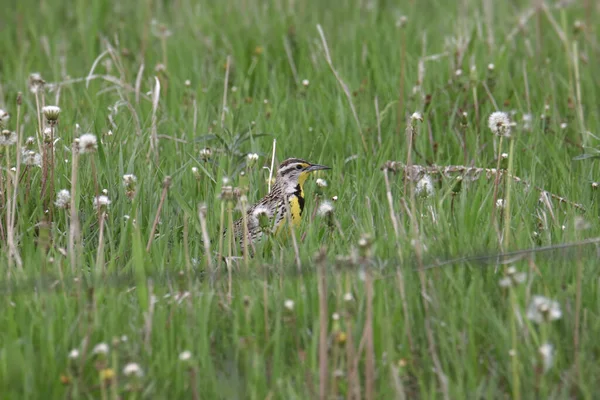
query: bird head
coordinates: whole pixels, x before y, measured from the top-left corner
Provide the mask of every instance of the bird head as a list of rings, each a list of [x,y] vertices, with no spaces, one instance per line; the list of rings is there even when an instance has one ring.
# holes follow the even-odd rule
[[[298,185],[302,188],[310,173],[320,170],[332,169],[329,167],[317,164],[313,164],[304,160],[296,158],[290,158],[281,163],[277,172],[276,180],[276,184],[281,185],[286,193],[293,193]]]

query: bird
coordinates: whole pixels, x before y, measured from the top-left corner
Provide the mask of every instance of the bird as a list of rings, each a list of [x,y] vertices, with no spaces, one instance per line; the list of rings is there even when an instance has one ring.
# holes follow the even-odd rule
[[[299,158],[289,158],[281,163],[277,171],[274,184],[271,191],[259,201],[246,211],[247,239],[244,241],[244,216],[237,220],[234,224],[234,238],[243,248],[247,242],[252,246],[256,243],[270,230],[273,234],[277,234],[285,224],[286,214],[289,205],[292,226],[299,226],[305,205],[304,184],[312,172],[331,169],[327,166],[312,163]]]

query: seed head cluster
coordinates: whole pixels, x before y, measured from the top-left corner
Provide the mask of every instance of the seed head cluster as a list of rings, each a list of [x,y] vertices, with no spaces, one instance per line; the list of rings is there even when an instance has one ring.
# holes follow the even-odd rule
[[[488,122],[488,126],[491,131],[497,136],[510,137],[512,124],[509,117],[507,113],[498,111],[493,113],[489,117]]]
[[[78,145],[79,153],[82,154],[92,153],[96,151],[98,146],[97,139],[96,135],[89,133],[81,135],[78,139]]]

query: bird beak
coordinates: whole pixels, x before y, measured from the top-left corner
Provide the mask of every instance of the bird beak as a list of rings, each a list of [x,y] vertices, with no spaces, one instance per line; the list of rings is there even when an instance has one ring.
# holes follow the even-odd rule
[[[311,164],[306,170],[306,172],[311,172],[320,170],[324,170],[331,169],[331,167],[323,166],[325,165]]]

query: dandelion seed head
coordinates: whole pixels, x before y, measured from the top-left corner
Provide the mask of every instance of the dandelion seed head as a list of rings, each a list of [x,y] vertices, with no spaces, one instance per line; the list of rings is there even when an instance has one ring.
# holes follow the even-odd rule
[[[496,66],[492,63],[489,63],[487,67],[488,71],[494,71],[495,67]]]
[[[526,311],[527,318],[534,322],[539,324],[560,319],[562,316],[562,312],[559,303],[543,296],[537,295],[532,297],[532,299]]]
[[[507,113],[499,111],[492,113],[489,117],[488,122],[488,126],[493,133],[498,136],[502,136],[509,137],[511,129],[511,122]]]
[[[123,370],[123,374],[126,376],[134,376],[140,378],[144,376],[143,371],[139,364],[135,363],[129,363],[127,364],[126,364]]]
[[[210,148],[204,148],[200,150],[199,154],[201,159],[203,160],[207,160],[212,157],[212,152]]]
[[[137,181],[137,177],[133,174],[126,174],[124,175],[123,176],[123,184],[125,188],[131,187],[135,185]]]
[[[61,189],[57,194],[57,196],[56,200],[54,204],[55,204],[57,208],[61,208],[63,209],[68,208],[71,200],[71,196],[69,190],[65,189]]]
[[[51,105],[50,106],[46,106],[42,108],[42,112],[47,120],[53,122],[58,120],[61,111],[60,107]]]
[[[505,276],[499,280],[499,285],[505,288],[517,286],[525,281],[527,277],[527,273],[518,271],[515,266],[509,266],[505,271]]]
[[[505,206],[505,200],[503,199],[497,199],[496,204],[496,208],[501,209],[503,209]]]
[[[284,301],[284,306],[287,310],[292,311],[293,311],[295,304],[293,300],[289,299],[288,299]]]
[[[302,82],[302,84],[304,87],[308,87],[310,83],[308,79],[304,79]]]
[[[74,360],[78,358],[80,354],[78,349],[73,349],[69,352],[68,357],[68,359]]]
[[[44,87],[45,83],[44,79],[42,78],[41,74],[37,73],[33,73],[29,75],[28,81],[28,85],[29,89],[32,94],[37,94]]]
[[[317,186],[323,188],[323,187],[327,187],[327,181],[321,178],[317,178],[316,181]]]
[[[344,301],[349,302],[353,300],[354,299],[352,293],[350,292],[346,292],[348,293],[345,293],[343,297]]]
[[[405,15],[401,15],[396,21],[396,27],[398,28],[400,28],[404,27],[407,23],[408,19]]]
[[[111,204],[111,200],[105,195],[100,195],[96,197],[95,197],[93,201],[93,204],[95,208],[102,207],[107,207]]]
[[[179,360],[183,362],[189,361],[192,357],[192,353],[191,352],[186,350],[186,351],[181,352],[179,355]]]
[[[428,198],[434,195],[435,191],[432,179],[427,173],[418,181],[415,187],[415,194],[420,197],[424,198]]]
[[[564,122],[560,124],[560,128],[563,130],[567,128],[568,126],[569,125],[565,122]]]
[[[92,153],[96,151],[98,146],[97,139],[96,135],[90,133],[82,134],[79,138],[78,147],[80,154]]]
[[[413,123],[417,121],[423,122],[423,117],[421,113],[419,112],[414,112],[411,116],[410,118]]]
[[[98,344],[93,348],[92,353],[92,354],[97,355],[107,355],[109,351],[109,345],[103,342]]]
[[[25,149],[23,151],[21,160],[22,164],[26,165],[27,166],[41,166],[42,160],[42,158],[40,154],[35,152],[35,151]]]
[[[319,206],[317,211],[318,215],[322,217],[330,215],[331,215],[332,212],[333,214],[334,208],[331,202],[327,201],[323,201]]]
[[[336,312],[332,314],[332,318],[334,321],[338,321],[340,318],[340,317],[339,313]]]
[[[2,130],[0,136],[0,146],[11,146],[17,143],[17,136],[16,132],[7,130]]]
[[[0,109],[0,127],[5,125],[4,124],[10,119],[10,114],[3,109]]]

